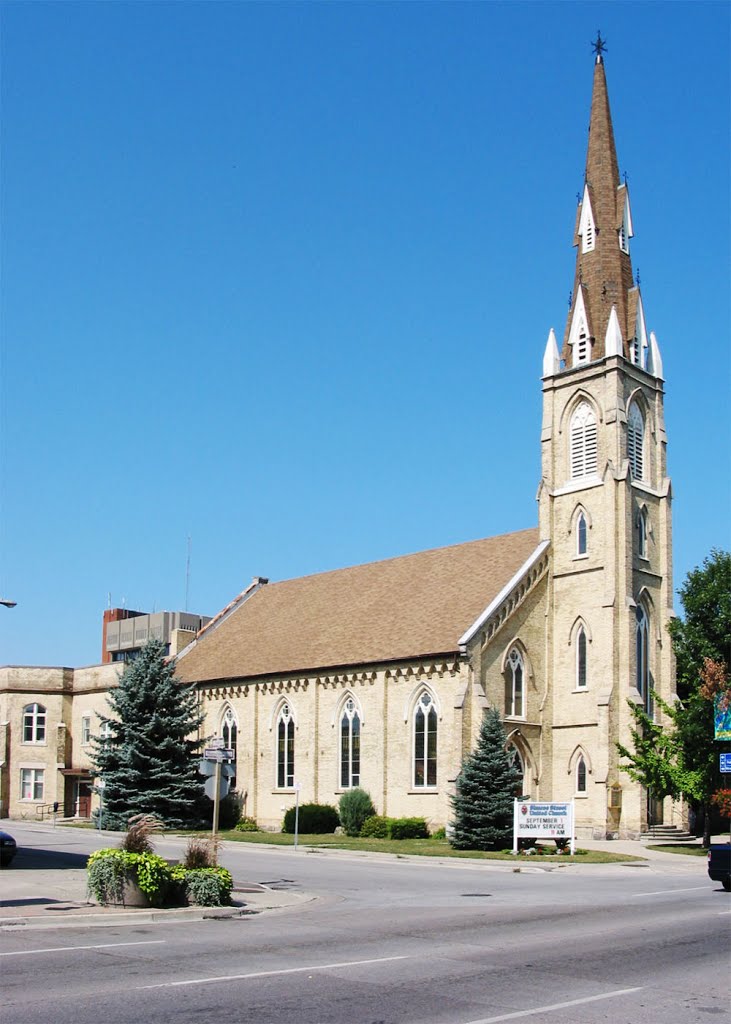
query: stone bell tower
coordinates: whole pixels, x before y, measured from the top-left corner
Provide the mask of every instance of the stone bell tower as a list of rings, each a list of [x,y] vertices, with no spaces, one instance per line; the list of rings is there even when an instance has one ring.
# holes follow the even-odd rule
[[[635,836],[663,815],[663,807],[618,769],[617,741],[631,744],[629,698],[652,711],[652,688],[669,700],[674,693],[674,665],[666,626],[672,611],[671,489],[666,467],[663,368],[655,334],[648,333],[639,283],[634,281],[629,244],[634,232],[627,181],[620,180],[603,58],[604,42],[597,37],[589,134],[583,191],[576,214],[573,242],[577,253],[571,304],[560,350],[554,331],[550,330],[543,361],[542,478],[538,496],[541,538],[551,542],[552,560],[547,609],[549,616],[544,751],[551,766],[553,800],[575,799],[578,834]]]

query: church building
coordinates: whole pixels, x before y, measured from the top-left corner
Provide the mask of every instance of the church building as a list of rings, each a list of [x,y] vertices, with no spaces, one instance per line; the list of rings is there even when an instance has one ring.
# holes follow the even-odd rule
[[[666,468],[663,371],[657,339],[649,330],[630,255],[633,221],[627,184],[620,181],[601,44],[597,41],[584,186],[575,220],[576,265],[568,319],[560,342],[551,329],[543,352],[536,346],[536,382],[541,375],[543,408],[537,528],[280,582],[258,578],[205,626],[175,660],[178,678],[196,686],[205,718],[201,736],[222,738],[235,752],[235,786],[249,815],[265,828],[277,828],[294,800],[336,804],[343,791],[361,785],[382,815],[425,817],[433,828],[449,823],[454,785],[464,756],[474,748],[485,708],[497,707],[503,716],[508,746],[522,772],[521,794],[542,801],[575,801],[578,837],[637,837],[652,823],[680,823],[680,807],[658,801],[620,770],[617,742],[631,746],[631,701],[652,710],[652,689],[669,701],[674,698],[674,666],[667,625],[672,613],[671,490]],[[106,710],[105,697],[117,665],[81,670],[0,669],[0,718],[4,813],[25,817],[34,801],[64,800],[64,778],[73,777],[90,792],[90,718]]]
[[[575,222],[576,269],[568,319],[561,343],[550,330],[542,361],[543,410],[538,528],[277,583],[259,578],[213,619],[177,659],[178,676],[199,687],[207,735],[222,736],[236,751],[236,787],[245,800],[245,812],[264,826],[278,826],[298,787],[302,801],[334,803],[348,787],[363,786],[382,815],[425,816],[434,827],[450,821],[450,799],[463,756],[474,747],[484,709],[495,705],[503,715],[508,745],[522,771],[522,794],[543,801],[575,800],[578,836],[635,836],[677,809],[663,806],[620,770],[616,742],[631,744],[629,699],[651,710],[651,689],[672,700],[674,692],[673,659],[666,625],[672,613],[671,494],[666,468],[662,362],[655,334],[648,332],[639,285],[634,282],[630,251],[633,226],[628,187],[620,179],[600,42],[595,62],[585,182]]]

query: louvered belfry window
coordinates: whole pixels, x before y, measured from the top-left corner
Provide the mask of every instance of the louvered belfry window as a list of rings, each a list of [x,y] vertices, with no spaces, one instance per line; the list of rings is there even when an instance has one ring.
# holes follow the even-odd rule
[[[633,403],[630,408],[627,427],[627,448],[631,477],[637,480],[644,480],[644,421],[641,413],[637,405]]]
[[[571,478],[575,479],[595,474],[597,470],[597,429],[595,413],[588,402],[582,402],[575,411],[570,422],[570,464]]]

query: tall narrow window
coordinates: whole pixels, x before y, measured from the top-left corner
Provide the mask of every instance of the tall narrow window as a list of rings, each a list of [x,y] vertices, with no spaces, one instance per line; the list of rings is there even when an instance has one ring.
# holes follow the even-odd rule
[[[580,756],[576,765],[576,794],[586,794],[587,790],[587,773],[586,764],[583,756]]]
[[[225,748],[233,749],[233,755],[228,761],[229,766],[233,769],[233,773],[229,778],[230,789],[234,790],[236,786],[237,735],[237,722],[232,708],[228,706],[224,713],[221,729],[221,737],[223,738]]]
[[[582,625],[578,630],[576,642],[576,685],[577,689],[582,689],[587,687],[587,639],[585,630]]]
[[[639,557],[644,558],[648,558],[648,525],[647,512],[645,509],[641,509],[638,514],[637,518],[638,544],[637,548]]]
[[[639,408],[636,403],[632,403],[629,412],[627,426],[627,448],[631,477],[640,481],[644,479],[644,421]]]
[[[424,691],[420,696],[415,709],[414,718],[414,756],[413,773],[414,787],[437,786],[437,714],[432,697],[428,692]]]
[[[46,734],[46,711],[45,707],[37,703],[25,706],[23,710],[23,742],[28,743],[40,743],[45,742]]]
[[[510,717],[524,717],[524,664],[520,652],[514,647],[510,653],[508,658],[506,696],[506,714]]]
[[[645,709],[649,711],[650,707],[649,641],[649,626],[647,614],[641,605],[637,605],[636,610],[636,687],[643,701]]]
[[[280,711],[277,728],[277,788],[292,788],[294,784],[294,731],[295,725],[289,705],[285,704]]]
[[[356,705],[353,699],[349,698],[344,705],[340,726],[340,788],[352,788],[360,785],[360,734],[361,726],[360,719]]]
[[[573,413],[570,423],[570,471],[573,479],[595,474],[597,469],[597,427],[595,414],[588,402],[582,402]]]
[[[577,555],[582,556],[587,554],[587,523],[586,518],[583,512],[581,512],[577,520],[577,530],[576,551]]]
[[[85,746],[89,745],[91,737],[91,721],[90,716],[82,716],[81,723],[81,744]]]

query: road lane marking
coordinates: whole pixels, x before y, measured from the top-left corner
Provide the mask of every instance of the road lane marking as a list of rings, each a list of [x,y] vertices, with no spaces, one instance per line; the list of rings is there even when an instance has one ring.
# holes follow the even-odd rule
[[[84,945],[68,947],[53,947],[41,949],[29,950],[23,950],[0,953],[4,957],[18,955],[26,956],[35,954],[70,951],[101,949],[154,944],[165,944],[166,940],[142,940],[126,942],[89,945]]]
[[[633,894],[636,897],[649,896],[665,894],[670,894],[695,891],[708,890],[708,885],[689,888],[682,888],[667,890],[656,891]]]
[[[640,991],[642,987],[636,987],[603,994],[567,1001],[526,1010],[512,1012],[505,1014],[468,1022],[465,1024],[497,1024],[501,1022],[572,1007],[588,1003],[612,998],[633,993]]]
[[[243,980],[274,976],[317,971],[397,961],[411,958],[407,956],[393,956],[373,959],[325,964],[303,967],[256,972],[234,975],[202,978],[140,986],[140,990],[174,987],[239,980]]]

